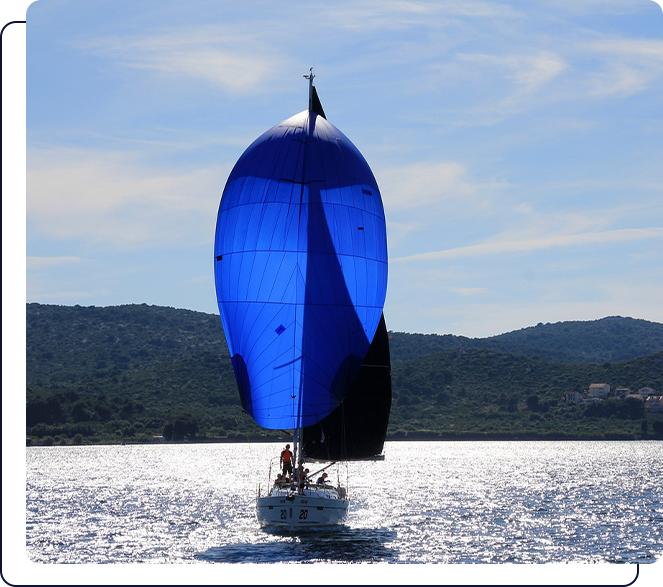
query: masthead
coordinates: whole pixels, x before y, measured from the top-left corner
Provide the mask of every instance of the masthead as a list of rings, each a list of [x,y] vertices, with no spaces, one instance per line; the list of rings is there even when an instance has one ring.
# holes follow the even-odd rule
[[[315,76],[313,72],[313,67],[311,67],[308,75],[303,75],[303,77],[309,80],[309,102],[308,109],[312,111],[313,105],[313,80]]]

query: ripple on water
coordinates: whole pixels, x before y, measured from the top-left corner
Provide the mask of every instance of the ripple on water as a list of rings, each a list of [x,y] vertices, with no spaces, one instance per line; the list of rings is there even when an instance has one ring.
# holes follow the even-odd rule
[[[566,443],[562,442],[417,442],[387,443],[385,462],[349,463],[351,505],[347,524],[332,531],[269,532],[259,528],[254,515],[257,481],[267,482],[265,466],[282,446],[273,444],[80,447],[32,447],[27,450],[26,520],[27,552],[33,561],[68,563],[132,562],[208,563],[221,562],[375,562],[420,563],[586,562],[653,563],[663,546],[663,442]],[[241,470],[233,466],[241,455]]]

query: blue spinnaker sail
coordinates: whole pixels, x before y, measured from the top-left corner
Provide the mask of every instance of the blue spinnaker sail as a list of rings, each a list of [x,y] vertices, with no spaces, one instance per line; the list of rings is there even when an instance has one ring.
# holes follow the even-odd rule
[[[387,250],[384,212],[378,186],[367,162],[348,138],[323,117],[308,109],[290,118],[264,133],[243,153],[229,176],[220,204],[215,238],[215,277],[219,309],[244,409],[263,427],[271,429],[297,428],[317,423],[337,407],[356,376],[380,321],[387,288]]]

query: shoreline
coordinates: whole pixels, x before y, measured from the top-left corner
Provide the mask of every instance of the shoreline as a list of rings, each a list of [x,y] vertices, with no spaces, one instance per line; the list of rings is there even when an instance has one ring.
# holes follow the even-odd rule
[[[412,435],[386,438],[385,442],[471,442],[475,441],[508,442],[557,441],[581,442],[612,441],[663,441],[662,437],[632,435],[585,436],[581,435],[503,435],[470,433],[466,435],[444,435],[434,436],[430,434],[417,434]],[[39,447],[107,446],[164,445],[222,444],[271,443],[287,442],[288,439],[278,438],[248,437],[244,439],[212,438],[214,439],[135,441],[111,442],[89,442],[57,444],[34,444],[26,441],[26,448]]]

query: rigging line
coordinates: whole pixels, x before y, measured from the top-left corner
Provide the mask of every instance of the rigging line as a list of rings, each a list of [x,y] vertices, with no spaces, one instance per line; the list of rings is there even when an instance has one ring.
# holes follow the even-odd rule
[[[340,416],[341,424],[341,432],[340,453],[342,458],[345,457],[346,459],[348,455],[347,444],[346,421],[345,404],[344,400],[341,404],[341,412]]]

